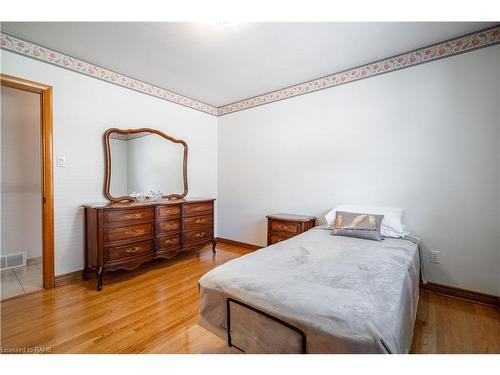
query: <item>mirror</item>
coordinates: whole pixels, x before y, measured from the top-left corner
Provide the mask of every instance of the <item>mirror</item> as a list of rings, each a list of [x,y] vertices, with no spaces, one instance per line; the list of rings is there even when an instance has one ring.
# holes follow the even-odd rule
[[[187,195],[187,145],[184,141],[173,138],[166,134],[154,129],[144,128],[127,130],[117,129],[108,129],[104,135],[106,159],[105,195],[111,202],[128,201],[133,201],[136,195],[140,194],[145,195],[149,199],[153,199],[152,193],[162,192],[161,197],[168,199],[181,199]]]

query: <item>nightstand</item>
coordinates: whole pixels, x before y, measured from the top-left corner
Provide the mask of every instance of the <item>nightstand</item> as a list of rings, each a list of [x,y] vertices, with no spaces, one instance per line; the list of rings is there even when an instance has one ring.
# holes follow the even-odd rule
[[[268,220],[267,246],[271,245],[290,238],[302,233],[312,228],[316,225],[316,218],[311,216],[288,214],[274,214],[266,216]]]

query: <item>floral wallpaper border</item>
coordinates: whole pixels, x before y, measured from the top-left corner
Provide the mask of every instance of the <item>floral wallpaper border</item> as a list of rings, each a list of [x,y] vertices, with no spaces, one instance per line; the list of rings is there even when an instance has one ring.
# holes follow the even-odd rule
[[[258,106],[333,87],[382,74],[406,68],[439,59],[494,45],[500,43],[500,24],[494,27],[456,38],[433,45],[388,58],[348,70],[286,88],[218,107],[218,116],[224,115]]]
[[[107,69],[41,46],[35,44],[4,33],[0,33],[0,48],[7,50],[55,65],[67,69],[81,73],[88,76],[96,78],[127,88],[191,108],[213,115],[217,116],[217,108],[201,102],[153,85],[141,81]]]
[[[313,80],[229,104],[219,107],[212,106],[167,90],[126,76],[87,62],[15,37],[4,33],[0,33],[0,48],[39,60],[140,92],[213,115],[220,116],[262,105],[329,88],[425,63],[494,45],[500,44],[500,24],[490,28],[456,38],[361,66]]]

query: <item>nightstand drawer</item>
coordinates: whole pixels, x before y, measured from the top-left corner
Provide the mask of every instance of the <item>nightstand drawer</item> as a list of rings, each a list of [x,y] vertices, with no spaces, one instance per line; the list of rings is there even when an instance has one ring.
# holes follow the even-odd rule
[[[270,237],[270,241],[269,245],[271,245],[288,239],[294,237],[293,235],[286,235],[271,233]]]
[[[296,234],[300,233],[300,224],[299,224],[292,222],[280,221],[272,220],[271,223],[271,229],[274,233],[274,231],[289,233],[292,234]]]

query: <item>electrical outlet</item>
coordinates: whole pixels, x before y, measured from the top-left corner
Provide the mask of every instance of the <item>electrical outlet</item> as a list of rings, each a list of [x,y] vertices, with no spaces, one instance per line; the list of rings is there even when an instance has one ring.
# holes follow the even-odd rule
[[[430,262],[432,263],[439,264],[440,262],[440,252],[438,251],[431,251],[430,254]]]

